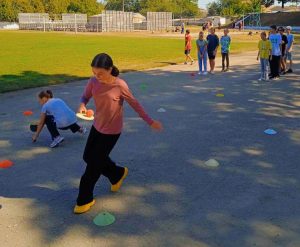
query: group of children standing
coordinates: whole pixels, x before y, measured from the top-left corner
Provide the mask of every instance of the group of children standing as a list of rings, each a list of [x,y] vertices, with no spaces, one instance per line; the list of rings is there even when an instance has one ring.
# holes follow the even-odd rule
[[[227,72],[229,69],[229,57],[231,41],[231,37],[229,36],[229,32],[228,28],[224,29],[224,34],[220,39],[215,33],[215,28],[210,28],[210,33],[205,40],[204,36],[204,32],[202,31],[199,32],[199,36],[196,42],[197,48],[198,59],[199,67],[199,75],[208,75],[207,66],[207,60],[209,60],[210,69],[209,73],[213,74],[215,69],[215,60],[218,48],[221,44],[222,64],[222,72]],[[185,65],[190,59],[192,65],[194,61],[190,54],[191,48],[192,47],[190,31],[186,29],[185,42],[185,50],[186,58]]]
[[[293,63],[292,58],[292,51],[294,39],[293,33],[291,34],[292,29],[289,25],[286,29],[282,27],[277,28],[277,25],[272,25],[268,38],[266,32],[261,32],[261,39],[258,44],[258,50],[257,60],[260,60],[261,68],[261,75],[258,81],[273,79],[271,80],[276,80],[282,75],[293,72],[292,67]],[[222,64],[222,72],[227,72],[229,69],[229,57],[231,41],[231,37],[229,35],[229,31],[226,27],[224,30],[224,34],[220,39],[215,33],[215,28],[209,30],[210,34],[205,39],[203,30],[199,32],[199,36],[196,42],[199,67],[199,75],[208,75],[207,66],[207,60],[209,60],[210,69],[209,73],[213,74],[215,67],[215,60],[217,52],[219,46],[221,46]],[[187,64],[189,60],[193,65],[194,61],[190,54],[192,46],[192,39],[189,30],[186,30],[185,39],[185,53],[186,57],[185,64]]]
[[[290,26],[286,27],[286,31],[287,35],[284,34],[285,29],[282,27],[277,28],[275,25],[272,25],[268,38],[266,32],[261,32],[261,39],[258,44],[258,50],[257,60],[260,60],[261,68],[261,76],[258,81],[265,80],[270,80],[268,79],[276,80],[282,75],[293,72],[292,67],[292,52],[294,37],[291,33],[292,29]],[[287,61],[289,61],[289,67],[287,70]],[[268,67],[270,67],[270,74],[268,68]]]

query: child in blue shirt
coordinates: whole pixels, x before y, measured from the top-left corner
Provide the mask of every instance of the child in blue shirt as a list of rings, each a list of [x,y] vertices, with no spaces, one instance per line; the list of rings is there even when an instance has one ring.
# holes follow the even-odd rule
[[[270,79],[276,80],[277,79],[280,77],[280,64],[282,52],[282,47],[281,49],[282,43],[282,39],[280,34],[278,33],[277,32],[277,26],[275,25],[273,25],[269,28],[271,28],[269,38],[272,44],[272,55],[270,59],[270,68],[271,72],[270,75]]]
[[[53,93],[49,90],[45,91],[39,92],[38,98],[39,102],[42,106],[40,121],[39,122],[36,133],[32,137],[33,142],[37,142],[36,141],[45,124],[47,127],[51,135],[53,141],[50,145],[51,148],[57,147],[60,143],[64,141],[64,139],[58,131],[58,129],[65,130],[70,129],[73,133],[78,132],[83,134],[86,133],[86,128],[82,127],[77,124],[77,120],[75,112],[70,109],[66,103],[62,100],[58,98],[53,98]]]
[[[199,38],[196,42],[198,54],[199,74],[198,72],[199,75],[204,74],[202,75],[207,75],[207,46],[208,44],[207,40],[204,39],[204,33],[205,32],[201,31],[199,33]]]
[[[224,34],[221,38],[220,41],[221,45],[222,63],[222,72],[227,72],[229,69],[229,56],[231,41],[231,37],[228,35],[229,31],[226,27],[224,30]],[[225,59],[226,61],[226,70],[225,67]]]

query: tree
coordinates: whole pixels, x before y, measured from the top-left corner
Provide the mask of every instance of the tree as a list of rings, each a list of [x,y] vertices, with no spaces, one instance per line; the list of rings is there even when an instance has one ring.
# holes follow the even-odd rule
[[[161,12],[159,11],[166,12],[164,11],[173,12],[175,18],[184,17],[193,17],[199,14],[198,6],[197,4],[197,0],[142,0],[140,1],[141,7],[141,11],[144,15],[148,11]]]
[[[284,8],[285,4],[292,1],[288,0],[278,0],[278,3],[281,3],[282,8]]]
[[[180,13],[180,17],[194,17],[200,14],[198,7],[198,5],[197,0],[176,0],[174,1],[175,7],[175,8],[173,12],[175,17],[179,17],[178,16]],[[176,6],[180,8],[180,10],[178,11],[176,11]]]
[[[124,9],[125,11],[134,12],[140,12],[141,8],[140,0],[124,0]],[[123,0],[107,0],[105,3],[105,9],[108,10],[117,10],[122,11],[123,9]]]
[[[250,0],[246,1],[240,0],[217,0],[208,4],[208,15],[214,15],[235,16],[240,16],[244,14],[256,12],[261,12],[261,7],[262,5],[267,6],[271,6],[274,1],[275,0]]]
[[[18,13],[25,13],[40,12],[44,12],[44,8],[43,4],[41,0],[0,0],[0,20],[3,21],[8,21],[12,22],[13,21],[17,21],[18,17]]]
[[[275,4],[273,3],[276,1],[272,0],[261,0],[261,5],[262,5],[267,8]]]
[[[208,11],[208,16],[213,16],[220,15],[222,8],[222,6],[220,2],[215,1],[210,3],[209,3],[207,7]]]
[[[42,0],[29,0],[30,5],[32,6],[33,12],[38,13],[43,13],[45,12],[45,8],[43,3]]]
[[[16,11],[22,13],[32,13],[34,10],[33,6],[31,4],[30,0],[13,0],[13,5]]]
[[[98,14],[103,10],[103,6],[100,4],[95,0],[71,0],[67,8],[67,11],[73,13],[84,13],[88,15],[88,16]]]
[[[10,0],[0,0],[0,20],[3,21],[7,21],[11,22],[16,20],[17,16],[16,15],[16,11],[15,11],[13,2]]]
[[[70,0],[44,0],[45,11],[52,17],[53,17],[56,15],[60,15],[63,13],[67,13],[68,11],[68,7],[70,3]]]

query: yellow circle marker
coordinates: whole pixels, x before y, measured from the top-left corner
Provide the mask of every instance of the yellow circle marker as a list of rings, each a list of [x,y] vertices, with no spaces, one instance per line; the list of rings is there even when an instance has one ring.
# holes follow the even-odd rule
[[[216,94],[217,97],[224,97],[224,94],[220,93]]]

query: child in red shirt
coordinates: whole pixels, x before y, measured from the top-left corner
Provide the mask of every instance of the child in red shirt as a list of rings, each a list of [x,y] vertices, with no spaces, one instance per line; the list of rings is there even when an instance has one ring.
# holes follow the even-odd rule
[[[190,31],[188,30],[186,30],[185,39],[185,51],[186,59],[184,64],[187,64],[188,60],[192,61],[191,62],[191,66],[194,62],[194,61],[190,54],[192,46],[192,38],[190,34]]]

